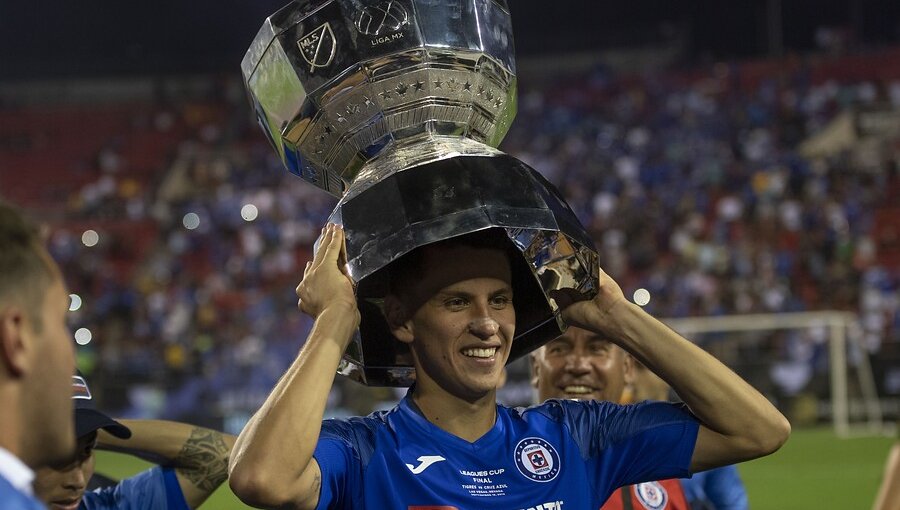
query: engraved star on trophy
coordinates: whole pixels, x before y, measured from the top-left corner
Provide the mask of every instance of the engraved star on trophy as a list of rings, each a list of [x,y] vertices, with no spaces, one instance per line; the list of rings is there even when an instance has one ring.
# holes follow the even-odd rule
[[[496,149],[508,130],[516,112],[516,79],[510,15],[505,0],[296,0],[266,19],[242,62],[243,77],[262,129],[289,171],[341,199],[328,220],[344,226],[350,278],[357,284],[357,299],[362,317],[360,328],[343,357],[338,372],[367,385],[407,386],[415,380],[408,347],[392,337],[379,307],[387,289],[385,267],[408,252],[434,242],[485,230],[507,239],[511,247],[517,322],[509,360],[522,356],[566,330],[556,305],[547,293],[567,287],[590,297],[597,292],[598,256],[591,239],[555,188],[533,169]]]

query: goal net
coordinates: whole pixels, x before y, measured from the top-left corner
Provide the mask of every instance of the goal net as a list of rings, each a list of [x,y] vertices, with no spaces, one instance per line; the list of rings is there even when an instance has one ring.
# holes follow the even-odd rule
[[[861,329],[856,314],[845,312],[821,311],[813,312],[745,315],[663,319],[665,323],[718,358],[764,394],[797,426],[830,422],[839,437],[860,433],[879,433],[883,430],[882,413],[870,362],[862,343]]]

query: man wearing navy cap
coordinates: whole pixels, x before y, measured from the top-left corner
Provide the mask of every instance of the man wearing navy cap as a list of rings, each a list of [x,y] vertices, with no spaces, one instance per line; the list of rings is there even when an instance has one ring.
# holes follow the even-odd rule
[[[144,510],[179,510],[199,507],[226,478],[228,459],[235,437],[212,430],[183,423],[155,420],[127,420],[117,421],[96,409],[92,395],[86,382],[80,373],[73,377],[73,394],[77,440],[77,457],[70,465],[57,469],[47,467],[37,470],[34,486],[35,494],[53,510],[108,510],[117,509]],[[126,452],[161,464],[113,486],[88,492],[87,485],[94,472],[94,448]]]

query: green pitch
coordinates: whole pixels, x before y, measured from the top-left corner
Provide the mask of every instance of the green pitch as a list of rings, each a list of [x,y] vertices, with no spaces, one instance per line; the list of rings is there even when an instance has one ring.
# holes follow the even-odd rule
[[[748,490],[752,510],[778,510],[867,509],[871,507],[887,454],[893,440],[885,437],[869,437],[838,440],[828,429],[794,430],[789,442],[775,455],[740,465],[740,471]],[[143,461],[119,454],[97,452],[97,470],[116,478],[130,476],[150,465]],[[205,510],[233,510],[252,508],[240,503],[224,485],[201,507]]]
[[[853,509],[868,510],[872,506],[887,456],[893,442],[889,437],[864,437],[838,440],[829,429],[807,429],[794,431],[786,444],[774,455],[742,464],[739,469],[747,487],[752,510],[794,510]]]

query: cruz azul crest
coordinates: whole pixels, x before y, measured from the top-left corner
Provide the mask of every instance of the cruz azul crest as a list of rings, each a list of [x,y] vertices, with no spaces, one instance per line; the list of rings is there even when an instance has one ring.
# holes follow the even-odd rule
[[[310,65],[310,73],[313,73],[316,68],[322,68],[328,66],[332,61],[336,52],[336,40],[329,23],[327,22],[300,38],[297,44],[305,61]]]
[[[668,496],[663,486],[657,482],[646,482],[632,486],[637,498],[646,510],[660,510],[666,507]]]
[[[515,450],[515,463],[520,473],[527,478],[539,482],[548,482],[557,477],[561,467],[559,455],[554,447],[547,441],[541,438],[531,437],[519,441]]]

